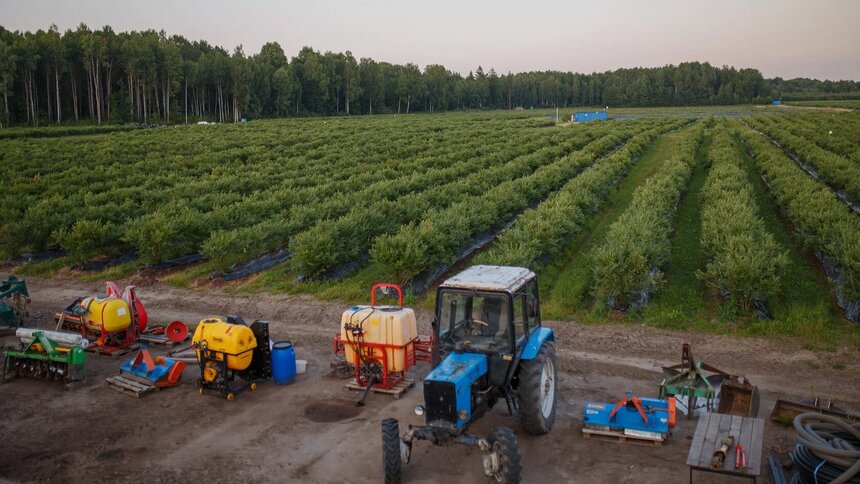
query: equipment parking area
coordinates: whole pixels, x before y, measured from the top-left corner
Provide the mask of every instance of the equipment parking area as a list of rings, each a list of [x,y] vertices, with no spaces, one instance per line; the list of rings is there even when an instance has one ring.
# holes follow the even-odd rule
[[[219,289],[187,290],[151,282],[138,285],[138,296],[145,301],[150,321],[165,322],[181,319],[193,327],[206,316],[242,315],[248,320],[267,319],[272,340],[291,340],[298,358],[307,361],[307,370],[288,386],[266,381],[256,390],[238,394],[233,401],[199,394],[195,381],[201,374],[194,363],[186,368],[180,385],[134,398],[107,388],[105,379],[117,374],[120,363],[134,356],[89,356],[84,381],[71,383],[19,378],[0,386],[0,408],[4,423],[0,432],[0,477],[14,481],[253,482],[382,482],[381,420],[396,417],[403,432],[407,425],[424,423],[412,410],[424,401],[420,379],[429,372],[429,364],[420,362],[409,373],[418,383],[399,399],[371,392],[364,407],[354,406],[360,394],[344,388],[351,380],[332,375],[332,338],[347,304],[300,296],[259,294],[251,296],[231,295]],[[743,375],[758,386],[761,396],[759,418],[764,419],[761,482],[768,482],[767,455],[777,452],[784,461],[798,439],[794,429],[768,419],[776,399],[806,401],[822,395],[848,411],[860,409],[860,365],[850,348],[811,352],[792,341],[672,332],[634,324],[586,326],[574,322],[544,321],[555,333],[559,370],[557,415],[550,434],[530,437],[507,412],[503,401],[472,426],[474,434],[485,435],[500,424],[512,427],[519,439],[523,482],[689,482],[687,458],[697,423],[678,412],[677,425],[664,443],[654,446],[583,437],[583,402],[619,402],[628,390],[640,397],[656,396],[663,376],[662,367],[680,362],[682,344],[689,343],[698,358],[733,374]],[[403,482],[486,483],[478,448],[459,445],[438,447],[416,444],[409,464],[403,466]],[[59,303],[101,291],[103,285],[70,280],[27,278],[31,301],[29,326],[52,330]],[[419,334],[428,334],[432,312],[417,309]],[[695,482],[742,482],[734,478],[698,473]],[[150,344],[153,356],[166,354],[168,348]],[[18,343],[12,334],[1,339],[3,345]]]

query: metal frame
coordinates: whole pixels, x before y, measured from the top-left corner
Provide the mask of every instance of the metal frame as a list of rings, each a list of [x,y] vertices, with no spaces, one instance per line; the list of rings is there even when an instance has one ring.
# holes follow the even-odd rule
[[[346,355],[346,345],[350,345],[350,347],[355,354],[357,360],[353,370],[356,384],[362,387],[371,386],[388,390],[392,388],[405,379],[406,372],[420,361],[431,362],[431,349],[433,345],[433,340],[423,340],[417,337],[403,345],[364,342],[360,334],[355,341],[344,341],[338,333],[333,340],[333,350],[336,355]],[[399,372],[388,372],[388,350],[403,350],[405,355],[404,370]],[[371,383],[372,375],[367,375],[362,364],[375,363],[381,367],[381,374],[377,380]]]

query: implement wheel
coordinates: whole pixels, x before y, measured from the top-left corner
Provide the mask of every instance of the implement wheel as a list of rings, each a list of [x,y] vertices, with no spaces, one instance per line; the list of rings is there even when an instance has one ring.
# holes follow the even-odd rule
[[[519,371],[519,401],[521,409],[521,421],[525,430],[531,435],[542,435],[548,433],[552,428],[556,414],[556,404],[558,373],[557,368],[557,360],[552,342],[545,342],[534,359],[523,362]]]
[[[400,484],[402,479],[401,466],[401,439],[399,433],[399,427],[397,419],[389,419],[383,419],[381,424],[382,430],[382,454],[383,460],[384,482],[387,484]]]
[[[521,482],[521,459],[519,453],[519,449],[518,442],[514,433],[510,428],[504,427],[497,427],[492,430],[487,440],[491,447],[490,454],[485,457],[485,472],[487,476],[499,483],[508,484],[515,484]],[[490,463],[486,462],[489,458]]]

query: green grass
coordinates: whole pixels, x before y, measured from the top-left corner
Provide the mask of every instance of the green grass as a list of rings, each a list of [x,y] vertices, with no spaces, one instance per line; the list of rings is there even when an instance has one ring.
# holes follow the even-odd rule
[[[671,248],[671,257],[664,268],[665,284],[664,288],[657,292],[653,301],[644,308],[643,316],[651,325],[676,329],[699,329],[706,324],[707,318],[705,301],[707,297],[705,284],[697,277],[697,271],[704,268],[705,262],[701,246],[701,212],[703,204],[701,191],[708,175],[707,153],[712,139],[706,134],[696,154],[698,160],[686,193],[682,196],[676,216]]]
[[[597,215],[590,220],[579,236],[572,239],[560,256],[556,258],[539,273],[542,286],[542,306],[541,310],[543,317],[553,319],[568,319],[575,316],[582,321],[598,320],[603,314],[602,305],[594,305],[599,308],[593,313],[590,309],[593,305],[590,291],[591,287],[592,269],[590,257],[591,250],[602,242],[610,225],[624,212],[631,202],[635,189],[646,179],[659,169],[663,162],[679,143],[680,133],[671,133],[659,137],[640,158],[627,175],[612,192],[609,198]]]
[[[21,265],[15,268],[15,273],[22,276],[47,277],[53,277],[62,269],[71,265],[74,263],[74,259],[69,256],[65,256],[43,262],[26,264]]]

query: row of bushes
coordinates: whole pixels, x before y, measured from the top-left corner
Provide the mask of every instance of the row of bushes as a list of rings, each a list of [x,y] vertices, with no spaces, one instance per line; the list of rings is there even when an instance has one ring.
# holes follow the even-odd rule
[[[361,230],[368,230],[364,225],[373,219],[382,222],[381,217],[396,217],[398,210],[411,210],[411,206],[398,200],[404,196],[436,191],[443,191],[466,176],[478,178],[535,150],[561,143],[561,149],[579,146],[597,135],[587,131],[576,137],[565,137],[560,131],[553,135],[540,137],[504,136],[501,144],[490,143],[484,138],[475,139],[444,157],[426,159],[427,169],[422,169],[423,162],[412,167],[404,166],[390,176],[376,176],[374,182],[354,186],[350,179],[335,193],[309,197],[272,217],[232,229],[215,231],[203,244],[203,252],[223,265],[289,243],[291,238],[318,225],[342,220],[347,225],[338,237],[347,237],[342,240],[323,240],[318,244],[313,242],[306,253],[299,242],[294,243],[298,260],[316,260],[320,257],[340,257],[340,254],[323,254],[327,245],[357,243],[358,239],[350,236]],[[325,233],[321,227],[315,233]],[[312,240],[306,236],[300,240]]]
[[[702,227],[701,244],[707,263],[705,269],[699,275],[710,286],[729,293],[739,304],[742,311],[749,311],[753,300],[765,300],[779,290],[780,276],[788,262],[788,252],[778,245],[758,215],[753,190],[746,172],[741,166],[738,147],[728,129],[722,123],[714,131],[708,157],[711,165],[709,173],[702,190]]]
[[[466,143],[482,139],[484,145],[497,144],[514,136],[541,138],[551,134],[544,128],[524,126],[524,121],[503,118],[477,119],[454,116],[442,120],[435,117],[405,123],[390,117],[359,122],[347,120],[311,120],[259,123],[252,126],[219,126],[140,130],[104,136],[6,140],[0,147],[0,177],[7,183],[0,195],[0,226],[6,227],[0,237],[0,255],[14,255],[27,250],[41,250],[54,243],[53,232],[68,230],[79,220],[100,221],[110,226],[102,249],[127,245],[122,239],[126,226],[135,226],[134,219],[174,206],[205,214],[230,205],[243,216],[230,218],[238,223],[253,219],[261,207],[278,210],[282,200],[302,202],[308,200],[292,198],[295,191],[326,182],[345,181],[363,176],[365,183],[393,174],[392,168],[408,172],[414,161],[456,151]]]
[[[490,187],[485,193],[467,197],[450,206],[432,210],[417,223],[403,226],[396,233],[375,238],[371,252],[373,260],[382,264],[390,273],[395,274],[402,280],[410,278],[430,267],[453,262],[458,251],[479,235],[504,225],[531,204],[544,198],[558,189],[601,156],[607,153],[639,132],[666,121],[652,122],[633,125],[612,125],[612,135],[591,144],[582,150],[537,169],[531,174]]]
[[[679,199],[686,187],[696,163],[696,151],[701,142],[704,129],[710,120],[700,123],[687,133],[674,154],[663,162],[659,170],[636,189],[630,205],[620,217],[609,227],[605,241],[594,250],[593,257],[595,293],[599,300],[607,300],[612,307],[626,310],[638,294],[649,293],[657,289],[662,283],[662,273],[658,270],[669,258],[673,221]]]
[[[860,292],[860,219],[853,213],[827,188],[813,180],[780,150],[761,136],[751,130],[743,130],[742,139],[753,155],[755,163],[763,175],[774,197],[803,238],[808,246],[824,254],[841,269],[844,277],[843,288],[847,297],[856,300]]]
[[[368,206],[357,206],[343,217],[321,221],[308,230],[298,234],[290,242],[293,266],[298,272],[312,276],[336,265],[354,260],[367,253],[375,237],[395,232],[403,225],[419,220],[431,210],[440,210],[468,197],[479,197],[500,184],[529,174],[583,147],[580,139],[572,138],[561,143],[539,149],[517,157],[507,162],[501,153],[483,154],[479,159],[460,167],[471,168],[470,172],[454,179],[449,183],[436,187],[426,186],[424,190],[408,193],[395,199],[385,198]],[[617,142],[617,135],[607,135],[592,142],[582,149],[587,150],[591,147],[605,147]]]
[[[632,165],[657,136],[685,124],[687,120],[662,124],[638,134],[629,140],[624,147],[599,161],[569,182],[537,207],[525,211],[512,227],[502,232],[492,247],[477,258],[480,263],[534,267],[542,259],[552,257],[561,251],[565,242],[580,232],[591,215],[597,212],[608,197],[612,189],[624,176]]]
[[[860,162],[860,146],[849,138],[852,133],[860,132],[860,117],[840,114],[838,118],[832,115],[810,114],[788,117],[787,116],[769,117],[769,121],[785,129],[795,135],[803,137],[813,142],[820,147],[842,156],[852,159],[856,162]]]
[[[814,168],[819,178],[836,190],[842,190],[852,200],[860,200],[860,164],[852,160],[822,148],[808,139],[795,135],[774,123],[765,121],[759,117],[753,117],[746,120],[751,127],[763,132],[775,140],[788,151],[796,153],[802,160]],[[825,132],[821,136],[828,136]]]

